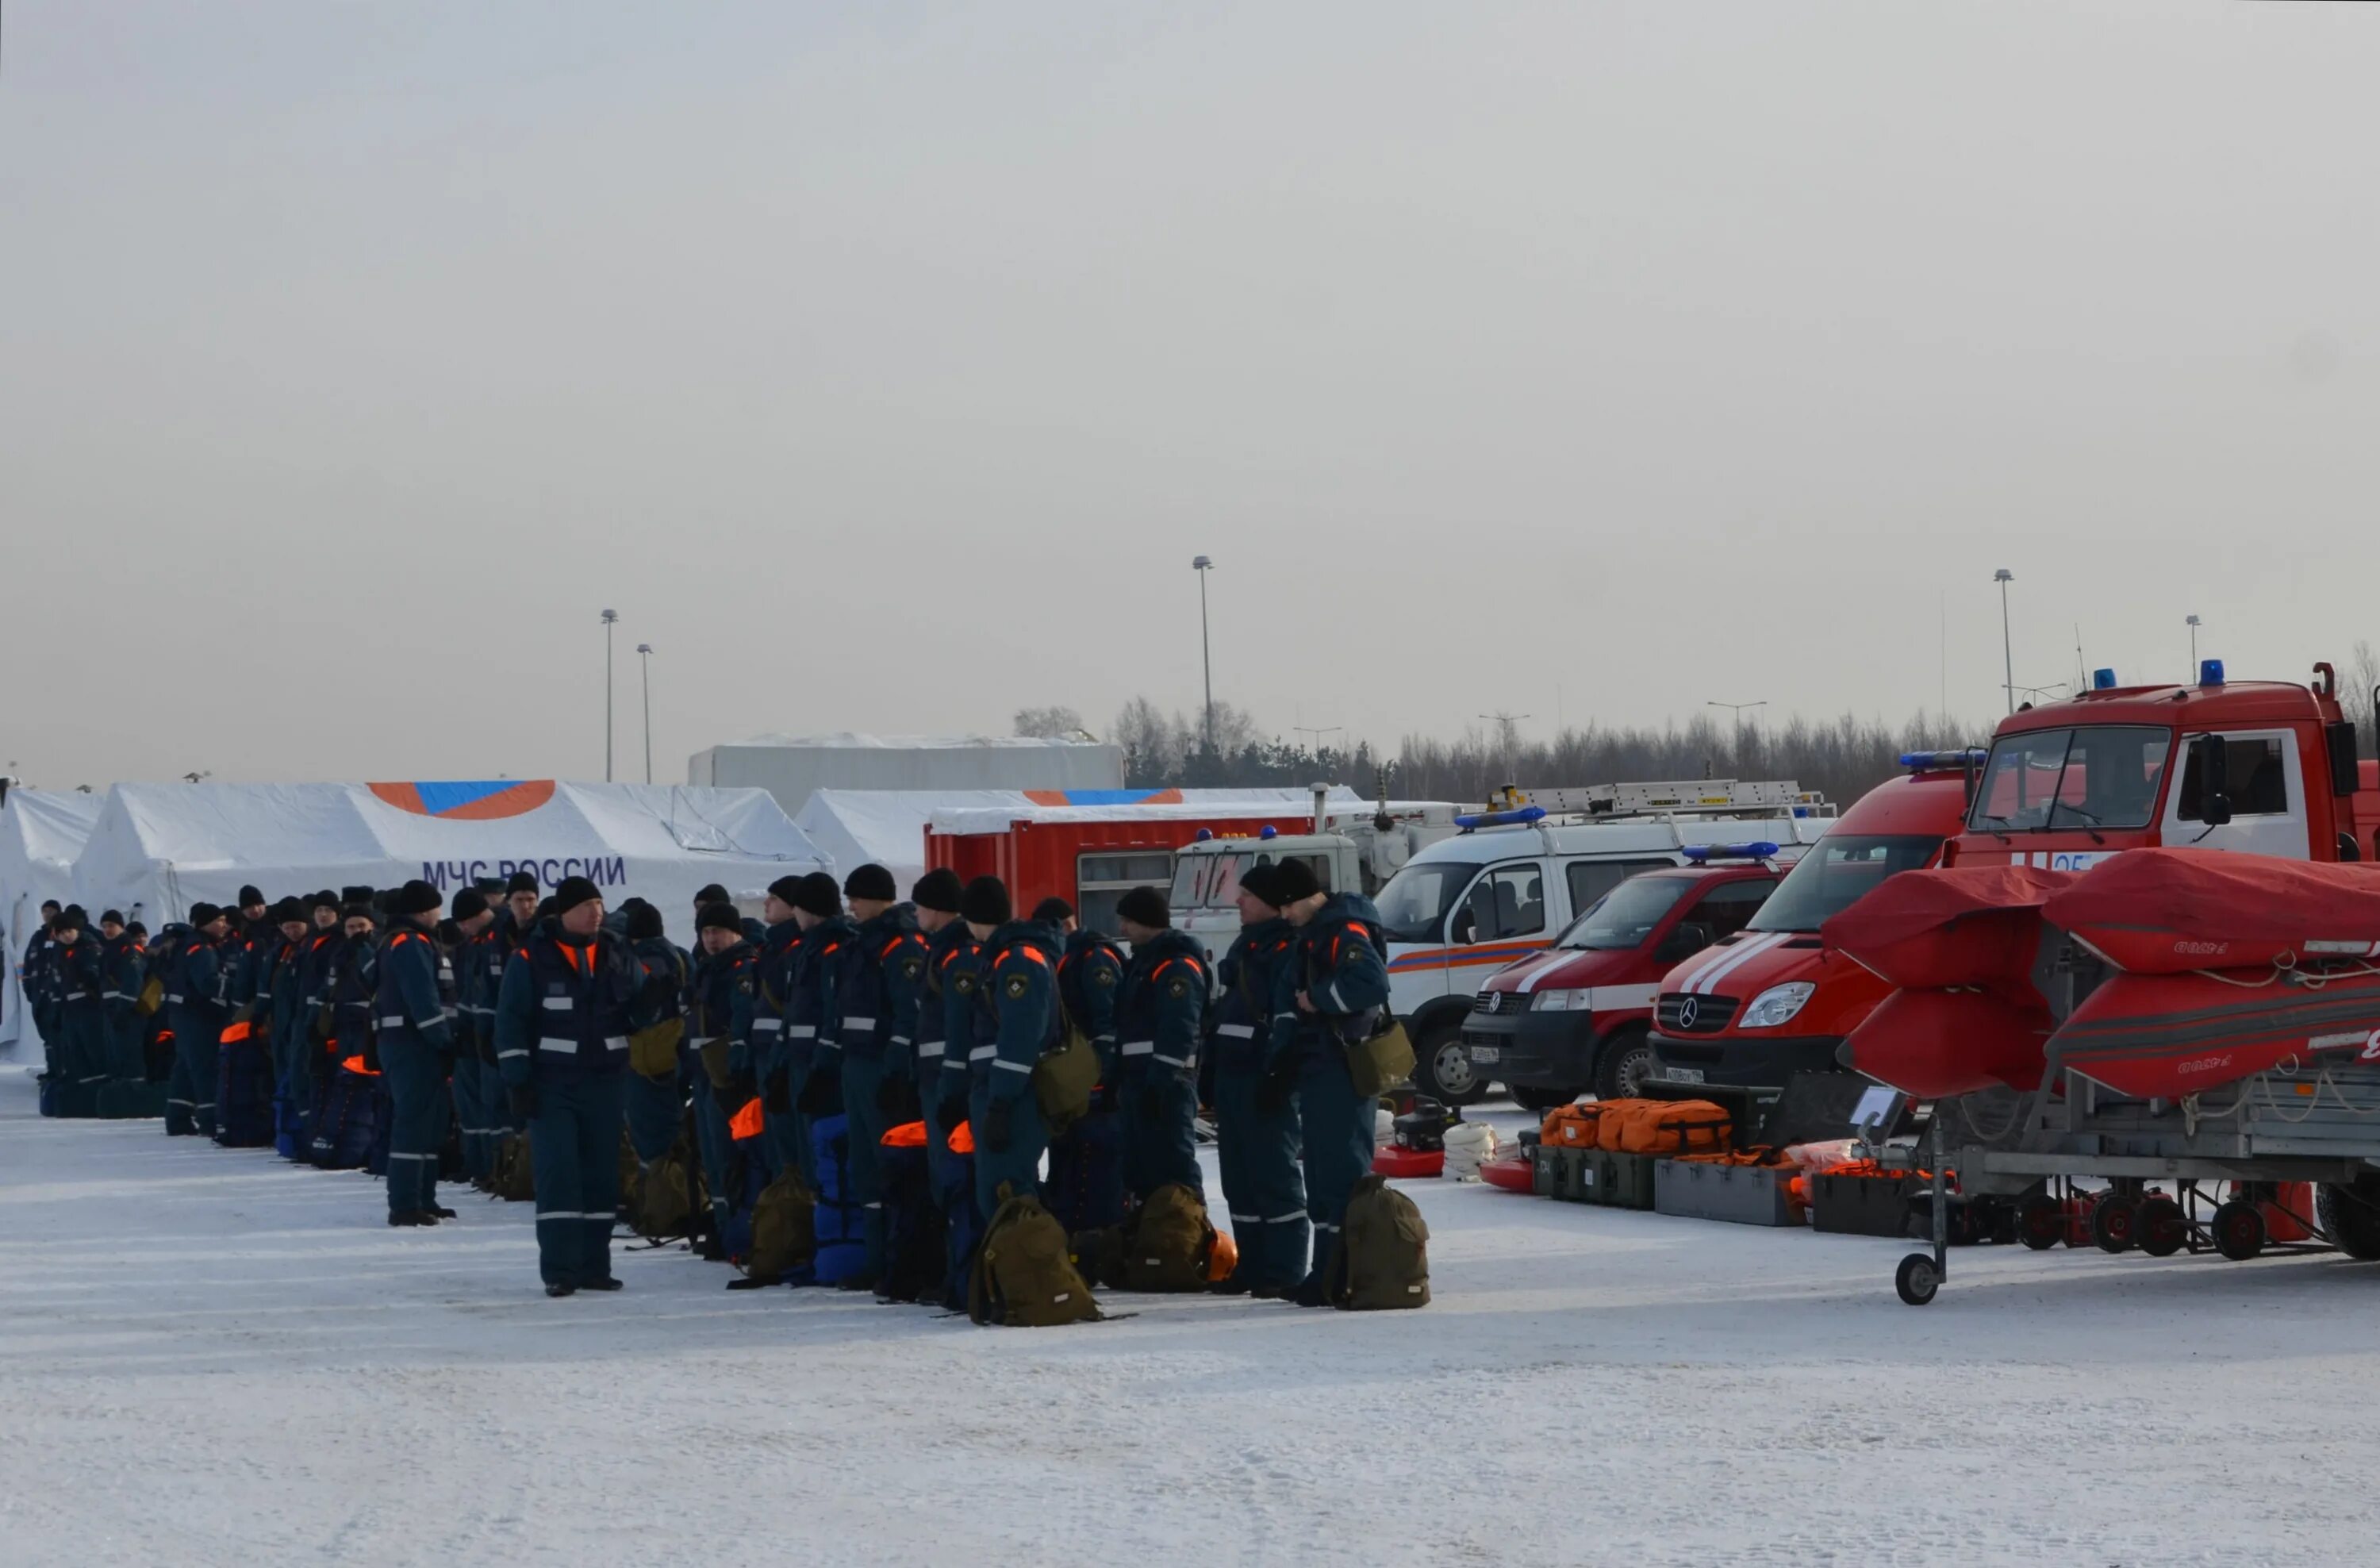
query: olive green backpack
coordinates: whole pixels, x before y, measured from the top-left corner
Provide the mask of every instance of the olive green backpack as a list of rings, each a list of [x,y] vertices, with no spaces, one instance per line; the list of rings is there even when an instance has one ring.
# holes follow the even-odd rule
[[[1018,1327],[1040,1327],[1101,1319],[1102,1316],[1087,1282],[1076,1269],[1063,1227],[1036,1197],[1014,1195],[1005,1183],[1000,1192],[1002,1201],[979,1244],[969,1286],[969,1315],[977,1323]]]
[[[698,1164],[682,1140],[647,1167],[642,1168],[629,1211],[631,1227],[640,1238],[655,1246],[693,1236],[699,1220],[709,1217],[709,1197]]]
[[[1051,1138],[1062,1137],[1088,1112],[1102,1071],[1097,1050],[1070,1018],[1062,1023],[1058,1042],[1039,1058],[1032,1071],[1031,1083]]]
[[[533,1201],[535,1196],[534,1174],[529,1133],[525,1130],[504,1136],[499,1144],[492,1169],[491,1188],[493,1196],[505,1201]]]
[[[750,1248],[741,1263],[746,1276],[757,1283],[774,1283],[814,1261],[817,1251],[815,1227],[816,1196],[795,1170],[789,1168],[754,1199]]]
[[[1335,1307],[1354,1310],[1414,1308],[1428,1305],[1427,1228],[1414,1202],[1377,1174],[1366,1174],[1355,1184],[1348,1204],[1341,1235],[1325,1271],[1325,1295]]]
[[[1187,1185],[1171,1182],[1156,1189],[1135,1210],[1124,1226],[1120,1259],[1121,1277],[1111,1276],[1112,1282],[1131,1291],[1173,1293],[1204,1291],[1209,1283],[1208,1268],[1217,1234],[1198,1196]]]

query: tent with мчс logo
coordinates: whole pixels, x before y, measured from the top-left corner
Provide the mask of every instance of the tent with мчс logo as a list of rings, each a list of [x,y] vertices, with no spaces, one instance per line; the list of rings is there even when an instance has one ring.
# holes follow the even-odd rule
[[[0,966],[0,1045],[17,1042],[21,1049],[40,1039],[20,987],[18,969],[42,919],[41,905],[48,898],[65,904],[73,900],[72,867],[102,809],[103,800],[96,795],[11,788],[0,807],[0,927],[5,927],[6,960]],[[103,906],[94,904],[90,909],[94,920]]]
[[[635,893],[659,908],[674,941],[694,944],[692,897],[708,883],[720,882],[737,899],[755,898],[783,875],[835,869],[763,790],[543,781],[492,781],[483,783],[120,784],[112,790],[73,872],[76,893],[90,906],[138,911],[153,931],[200,901],[230,906],[243,884],[253,883],[270,897],[355,884],[390,887],[421,877],[452,895],[477,878],[528,869],[547,889],[567,875],[589,875],[613,907]]]

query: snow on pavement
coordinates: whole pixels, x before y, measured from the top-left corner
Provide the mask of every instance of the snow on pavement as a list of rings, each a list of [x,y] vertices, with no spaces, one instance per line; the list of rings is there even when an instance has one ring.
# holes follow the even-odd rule
[[[2371,1559],[2375,1508],[2352,1475],[2380,1398],[2380,1269],[2325,1257],[2245,1264],[1966,1248],[1933,1307],[1900,1307],[1888,1278],[1904,1246],[1593,1209],[1439,1181],[1407,1184],[1431,1222],[1434,1306],[1421,1312],[1355,1315],[1208,1297],[1107,1297],[1127,1320],[1054,1331],[1002,1331],[822,1291],[725,1293],[726,1270],[676,1251],[619,1253],[624,1293],[549,1301],[537,1287],[528,1209],[452,1193],[463,1219],[431,1231],[388,1230],[377,1183],[162,1136],[158,1123],[42,1122],[23,1073],[0,1065],[0,1562],[274,1562],[1319,1563],[2338,1562]]]

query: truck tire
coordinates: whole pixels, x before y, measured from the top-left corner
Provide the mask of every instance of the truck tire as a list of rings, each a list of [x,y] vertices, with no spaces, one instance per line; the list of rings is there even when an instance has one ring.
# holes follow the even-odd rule
[[[1639,1093],[1653,1070],[1653,1054],[1645,1027],[1640,1025],[1619,1029],[1605,1040],[1596,1055],[1596,1090],[1599,1098],[1606,1100],[1634,1097]]]
[[[1486,1087],[1474,1070],[1462,1040],[1459,1018],[1445,1018],[1420,1026],[1415,1037],[1415,1066],[1411,1077],[1416,1090],[1451,1107],[1475,1102],[1481,1098]]]
[[[2380,1259],[2380,1209],[2374,1201],[2380,1197],[2367,1182],[2360,1181],[2351,1188],[2324,1184],[2316,1189],[2316,1217],[2324,1233],[2349,1257],[2366,1261]]]

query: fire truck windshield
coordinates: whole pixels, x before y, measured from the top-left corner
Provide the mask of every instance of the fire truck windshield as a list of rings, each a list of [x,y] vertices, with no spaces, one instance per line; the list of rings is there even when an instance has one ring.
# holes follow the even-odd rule
[[[1255,857],[1251,851],[1203,854],[1183,853],[1178,859],[1170,902],[1175,911],[1195,908],[1223,908],[1235,907],[1240,877]]]
[[[2144,828],[2154,817],[2172,739],[2170,731],[2146,726],[2102,726],[2036,731],[2004,736],[1994,744],[1969,819],[1970,831],[1998,833]]]
[[[1939,851],[1944,838],[1931,835],[1888,835],[1847,836],[1834,833],[1804,853],[1746,926],[1753,931],[1815,932],[1828,918],[1842,911],[1891,874],[1925,867]]]

